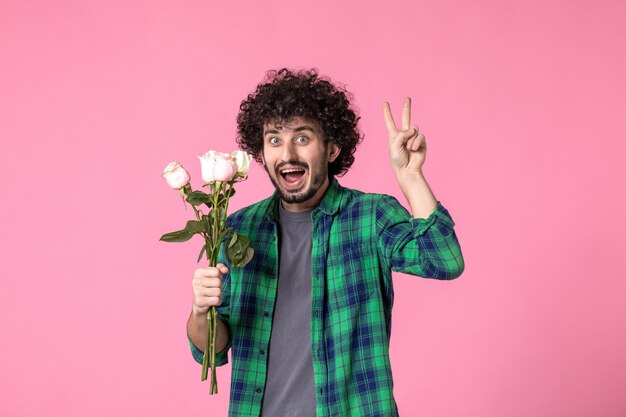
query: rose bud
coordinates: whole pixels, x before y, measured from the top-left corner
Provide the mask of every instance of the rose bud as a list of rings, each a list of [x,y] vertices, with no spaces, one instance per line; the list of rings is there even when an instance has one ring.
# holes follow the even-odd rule
[[[162,176],[166,182],[171,188],[180,190],[187,185],[190,181],[190,175],[182,165],[178,162],[174,161],[174,162],[169,163],[163,172]]]

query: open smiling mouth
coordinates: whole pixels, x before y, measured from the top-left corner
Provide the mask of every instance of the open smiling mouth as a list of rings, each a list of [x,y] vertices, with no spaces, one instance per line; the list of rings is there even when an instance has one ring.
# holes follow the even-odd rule
[[[304,168],[298,168],[292,168],[282,169],[279,171],[281,176],[286,184],[288,188],[294,189],[302,185],[306,171]]]

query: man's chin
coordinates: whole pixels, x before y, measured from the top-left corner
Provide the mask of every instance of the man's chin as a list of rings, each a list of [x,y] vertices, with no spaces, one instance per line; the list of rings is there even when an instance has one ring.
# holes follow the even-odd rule
[[[306,201],[312,197],[316,193],[314,192],[311,193],[312,190],[307,190],[303,189],[297,190],[286,190],[282,188],[277,188],[281,199],[286,203],[302,203]]]

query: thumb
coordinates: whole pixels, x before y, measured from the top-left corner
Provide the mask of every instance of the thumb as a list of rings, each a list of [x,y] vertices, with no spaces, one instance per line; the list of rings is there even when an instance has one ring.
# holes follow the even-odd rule
[[[417,128],[411,128],[406,130],[400,131],[395,136],[390,139],[390,145],[391,149],[401,149],[407,141],[409,139],[417,134]]]
[[[220,271],[223,274],[227,274],[228,272],[228,267],[227,267],[223,264],[222,263],[218,263],[216,266]]]

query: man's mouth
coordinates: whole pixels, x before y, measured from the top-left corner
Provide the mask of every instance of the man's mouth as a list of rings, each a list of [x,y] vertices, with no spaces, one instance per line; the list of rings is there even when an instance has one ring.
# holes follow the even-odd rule
[[[305,172],[306,172],[304,168],[297,167],[295,168],[291,168],[281,169],[279,172],[282,177],[287,184],[287,185],[294,186],[300,185],[300,183],[304,176]]]

